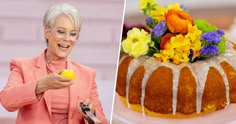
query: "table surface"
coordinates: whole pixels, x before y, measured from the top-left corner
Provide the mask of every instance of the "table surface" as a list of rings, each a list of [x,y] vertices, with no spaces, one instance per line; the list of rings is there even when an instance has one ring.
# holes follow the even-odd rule
[[[118,97],[117,93],[115,96],[115,97],[113,113],[112,119],[112,123],[115,124],[124,124],[122,123],[129,124],[154,124],[152,123],[159,124],[236,124],[236,104],[231,104],[226,108],[222,110],[219,110],[215,112],[207,114],[206,115],[192,118],[182,119],[176,119],[162,118],[146,116],[143,116],[142,113],[137,112],[129,109],[122,103]]]

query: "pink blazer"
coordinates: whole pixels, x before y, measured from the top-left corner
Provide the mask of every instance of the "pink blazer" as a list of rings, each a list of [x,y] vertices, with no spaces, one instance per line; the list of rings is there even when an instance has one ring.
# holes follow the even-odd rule
[[[52,118],[51,111],[51,99],[50,90],[45,92],[40,99],[36,99],[35,91],[37,80],[47,75],[46,64],[44,57],[44,52],[39,56],[34,58],[24,59],[16,59],[12,60],[10,64],[10,68],[11,72],[7,83],[0,95],[1,102],[4,107],[9,111],[14,111],[18,110],[18,116],[17,114],[16,124],[52,124],[51,119]],[[95,113],[97,117],[103,124],[107,124],[100,102],[98,98],[97,88],[95,80],[95,71],[90,68],[76,63],[72,61],[68,60],[67,63],[67,67],[70,69],[75,70],[76,74],[76,80],[74,84],[69,88],[70,94],[69,112],[68,119],[68,124],[81,124],[85,123],[83,118],[77,110],[76,107],[78,102],[83,101],[88,98],[92,101],[95,107]]]

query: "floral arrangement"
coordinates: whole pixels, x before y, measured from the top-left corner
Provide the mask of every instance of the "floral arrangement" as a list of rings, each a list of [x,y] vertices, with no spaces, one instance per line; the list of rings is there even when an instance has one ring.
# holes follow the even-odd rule
[[[177,3],[170,5],[166,8],[165,8],[154,0],[140,0],[139,8],[146,16],[146,25],[150,28],[150,32],[142,29],[134,28],[130,29],[127,33],[126,38],[123,38],[122,44],[122,52],[126,53],[136,58],[145,55],[153,56],[158,60],[164,62],[171,62],[175,64],[185,63],[192,62],[205,59],[219,55],[225,51],[225,40],[224,31],[213,26],[204,20],[202,19],[197,19],[193,20],[191,16],[188,13],[186,7]]]

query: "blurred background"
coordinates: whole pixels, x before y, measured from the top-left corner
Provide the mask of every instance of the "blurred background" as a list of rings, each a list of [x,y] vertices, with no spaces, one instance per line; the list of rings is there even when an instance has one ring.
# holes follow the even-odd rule
[[[31,57],[38,56],[46,47],[43,31],[43,16],[47,9],[52,5],[56,3],[68,3],[76,7],[79,11],[83,22],[79,40],[76,45],[71,54],[70,59],[72,59],[79,63],[89,66],[97,70],[97,75],[96,80],[97,80],[99,96],[107,119],[110,120],[111,109],[112,105],[115,80],[117,58],[118,54],[123,13],[124,0],[52,0],[39,0],[35,1],[29,0],[0,0],[0,57],[0,90],[2,90],[6,83],[10,72],[9,67],[9,63],[13,58],[24,57]],[[0,104],[0,124],[13,124],[16,116],[16,112],[7,112]]]

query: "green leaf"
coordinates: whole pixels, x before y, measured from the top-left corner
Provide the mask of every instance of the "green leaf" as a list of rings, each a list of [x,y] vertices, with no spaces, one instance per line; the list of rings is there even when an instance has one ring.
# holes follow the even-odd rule
[[[143,12],[145,15],[149,15],[149,11],[148,8],[144,8],[143,11]]]
[[[217,28],[206,21],[202,19],[195,19],[194,21],[194,25],[196,25],[198,29],[202,31],[202,33],[211,32],[213,32],[217,30]]]
[[[153,18],[154,24],[155,25],[157,25],[159,23],[158,20],[154,19]]]
[[[221,41],[217,46],[219,50],[219,52],[220,54],[225,52],[226,46],[225,41],[226,43],[226,39],[225,36],[222,36],[221,39]]]
[[[205,40],[201,39],[202,45],[202,46],[206,46],[211,45]]]
[[[148,3],[147,6],[148,9],[151,10],[156,10],[156,7],[155,9],[156,5],[157,4],[152,4]]]
[[[146,25],[152,29],[158,24],[158,20],[151,18],[151,23],[154,25],[152,25],[147,22],[146,21]]]
[[[155,46],[155,43],[152,41],[148,43],[148,46],[153,47]]]
[[[150,48],[149,49],[147,55],[150,56],[154,56],[152,55],[158,52],[159,51],[154,50],[156,49]]]
[[[156,37],[156,36],[152,34],[151,37],[151,39],[154,43],[155,48],[158,50],[160,50],[160,45],[161,37]]]
[[[120,46],[120,54],[123,53],[125,53],[122,46],[121,48]]]

